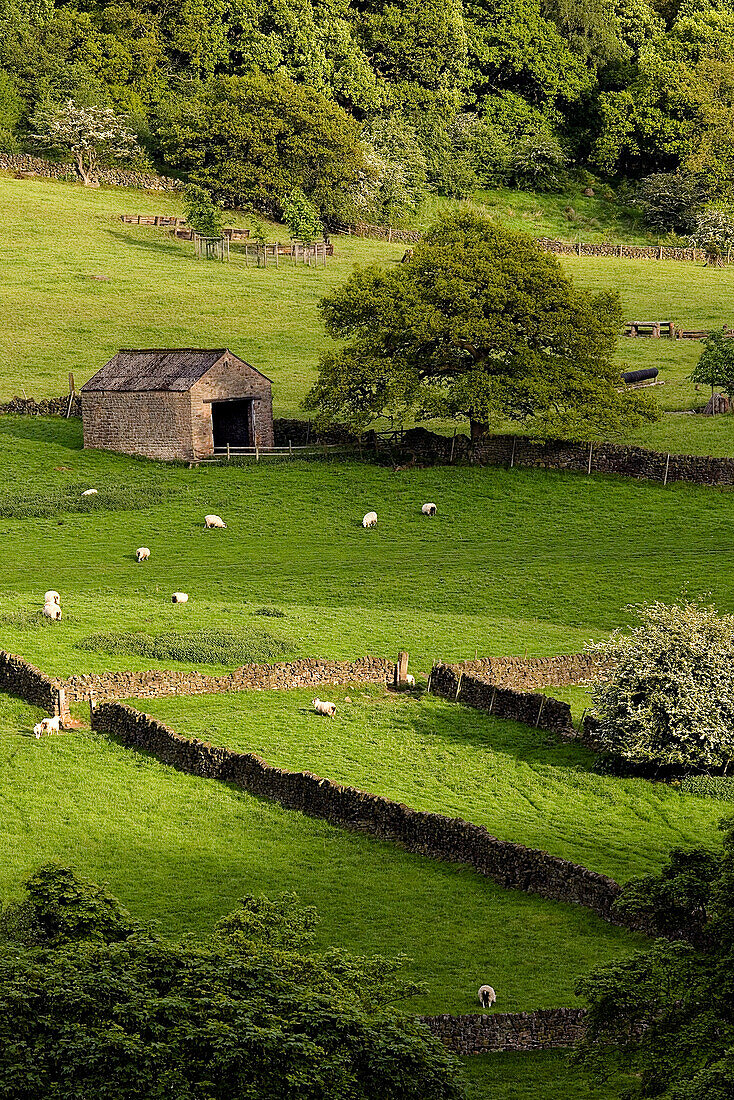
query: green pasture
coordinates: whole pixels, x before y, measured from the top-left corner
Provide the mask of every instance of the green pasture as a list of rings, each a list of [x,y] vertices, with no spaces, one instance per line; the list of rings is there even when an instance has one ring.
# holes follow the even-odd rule
[[[541,1051],[529,1053],[505,1052],[461,1059],[467,1083],[467,1100],[581,1100],[621,1100],[632,1081],[619,1076],[604,1083],[591,1083],[581,1069],[569,1063],[569,1054],[564,1051]]]
[[[346,237],[335,237],[335,255],[324,269],[283,262],[278,269],[247,267],[241,247],[234,244],[230,264],[195,260],[192,243],[173,240],[166,230],[121,224],[120,213],[182,213],[178,196],[117,188],[88,189],[69,183],[0,175],[0,308],[5,319],[0,336],[0,401],[17,394],[40,397],[65,393],[71,370],[79,386],[120,347],[228,345],[273,379],[276,415],[299,415],[302,398],[315,376],[318,359],[329,343],[318,315],[318,299],[345,280],[355,264],[397,263],[405,246]],[[674,319],[690,329],[718,328],[734,321],[734,269],[709,269],[699,264],[567,257],[562,262],[582,288],[619,290],[626,319]],[[502,191],[477,195],[497,219],[536,235],[562,235],[566,204],[600,223],[600,228],[582,236],[636,241],[640,236],[618,207],[600,197],[534,195]],[[617,360],[621,370],[656,365],[665,384],[654,390],[662,409],[679,412],[704,404],[707,394],[685,381],[701,350],[698,342],[620,339]],[[718,454],[733,454],[734,430],[731,419],[666,415],[662,423],[629,436],[629,440],[664,450]],[[447,204],[446,200],[430,200],[418,221],[427,225]],[[272,225],[272,238],[287,239],[286,229]]]
[[[734,514],[730,492],[679,484],[663,486],[629,480],[516,469],[450,468],[393,470],[354,462],[293,462],[186,468],[80,449],[79,425],[59,420],[2,417],[0,421],[0,537],[4,546],[0,609],[0,642],[55,674],[152,665],[150,658],[90,648],[84,640],[96,634],[220,631],[260,646],[265,633],[297,655],[346,658],[370,652],[389,656],[408,648],[414,672],[427,672],[432,662],[504,653],[539,655],[578,651],[588,639],[600,638],[628,617],[625,607],[644,598],[674,599],[685,585],[691,593],[713,592],[722,610],[734,609]],[[62,592],[64,620],[56,625],[38,622],[45,589]],[[211,511],[223,516],[228,530],[204,531],[203,516]],[[373,531],[361,528],[362,515],[374,507],[380,520]],[[140,544],[151,548],[151,560],[138,566],[133,553]],[[170,594],[178,589],[190,593],[188,605],[171,605]],[[426,499],[439,504],[434,520],[419,513]],[[82,502],[81,491],[96,486],[100,495]],[[281,618],[259,613],[273,607],[286,613]],[[200,651],[182,665],[199,667]],[[230,665],[214,656],[208,666]]]
[[[497,837],[547,851],[623,881],[631,876],[660,870],[673,846],[718,845],[722,803],[685,794],[667,785],[593,774],[593,754],[576,744],[563,743],[555,736],[420,693],[391,693],[377,687],[354,686],[291,691],[255,692],[145,700],[138,704],[182,734],[262,756],[269,763],[295,771],[304,770],[425,810],[458,817],[483,825]],[[336,703],[337,716],[332,721],[316,714],[310,702],[315,693]]]
[[[362,954],[408,954],[410,976],[426,982],[431,992],[407,1006],[409,1011],[470,1012],[477,1010],[476,989],[491,976],[502,1008],[508,1011],[574,1003],[574,981],[591,966],[612,960],[644,941],[603,922],[584,909],[502,889],[468,870],[408,854],[396,846],[329,826],[248,795],[226,785],[189,776],[86,730],[35,740],[31,731],[41,712],[14,699],[0,695],[0,896],[16,897],[24,875],[50,858],[68,863],[97,880],[104,880],[137,917],[158,921],[165,933],[205,932],[246,893],[274,895],[293,890],[322,913],[318,944],[337,945]]]

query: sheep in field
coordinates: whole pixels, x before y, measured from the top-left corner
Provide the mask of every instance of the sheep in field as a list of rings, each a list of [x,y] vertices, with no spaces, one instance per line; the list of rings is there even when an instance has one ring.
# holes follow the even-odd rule
[[[61,600],[60,595],[57,591],[53,590],[48,590],[44,595],[44,603],[47,604],[54,603],[60,606],[60,602]]]
[[[205,515],[205,529],[218,528],[226,529],[226,525],[220,516],[215,515]]]
[[[47,618],[53,621],[60,621],[62,617],[62,612],[60,606],[54,602],[45,602],[43,610],[43,615]]]
[[[437,507],[435,503],[426,503],[421,507],[422,514],[429,516],[435,516],[437,511]]]
[[[187,603],[189,598],[188,594],[181,592],[176,592],[172,594],[172,603],[177,604],[182,604]]]
[[[371,528],[377,525],[377,512],[371,511],[364,515],[362,522],[363,528]]]
[[[494,989],[488,985],[482,985],[478,991],[478,996],[480,1004],[484,1009],[489,1009],[496,1000],[496,995]]]
[[[335,717],[336,707],[334,703],[316,698],[312,700],[313,706],[316,713],[333,718]]]
[[[44,718],[32,728],[37,740],[43,733],[60,733],[60,724],[61,720],[59,716],[51,718]]]
[[[150,549],[146,547],[139,547],[136,551],[136,559],[138,563],[146,560],[150,558]]]
[[[415,677],[411,674],[407,674],[405,682],[407,686],[411,687],[415,687]]]
[[[84,497],[92,495],[97,495],[99,491],[95,488],[86,489],[82,494]]]

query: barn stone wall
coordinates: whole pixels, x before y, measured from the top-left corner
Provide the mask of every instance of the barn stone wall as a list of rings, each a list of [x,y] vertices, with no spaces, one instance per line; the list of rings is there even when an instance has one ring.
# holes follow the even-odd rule
[[[505,1051],[528,1051],[574,1047],[585,1034],[586,1011],[579,1008],[554,1008],[520,1013],[499,1013],[491,1012],[457,1016],[445,1015],[418,1017],[445,1046],[460,1056],[474,1055]]]
[[[385,683],[393,677],[395,663],[383,658],[367,656],[349,662],[311,658],[272,664],[253,664],[241,667],[221,676],[208,676],[198,672],[154,670],[75,675],[63,682],[68,701],[83,701],[93,696],[99,701],[201,694],[251,690],[290,689],[327,684],[362,683]]]
[[[84,448],[99,448],[164,460],[184,460],[193,457],[191,438],[191,402],[189,394],[166,391],[126,392],[103,392],[91,391],[82,393],[82,407]]]
[[[255,444],[260,447],[273,447],[273,424],[271,383],[252,367],[233,356],[214,365],[191,389],[191,411],[194,453],[196,457],[210,457],[213,452],[212,418],[211,401],[254,397]]]

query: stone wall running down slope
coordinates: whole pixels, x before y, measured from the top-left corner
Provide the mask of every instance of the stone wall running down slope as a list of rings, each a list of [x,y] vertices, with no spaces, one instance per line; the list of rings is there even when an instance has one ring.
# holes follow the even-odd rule
[[[160,721],[120,703],[101,703],[92,710],[92,728],[108,733],[128,747],[151,754],[159,760],[186,773],[233,784],[254,795],[275,801],[287,808],[381,839],[398,843],[408,851],[435,859],[467,865],[508,889],[518,889],[556,901],[585,906],[610,923],[621,924],[612,910],[621,888],[613,879],[545,852],[498,839],[484,827],[438,814],[414,810],[400,803],[350,787],[343,786],[307,772],[292,772],[269,765],[254,754],[237,752],[178,735]]]
[[[527,1051],[573,1047],[584,1036],[586,1011],[579,1008],[553,1008],[532,1012],[510,1013],[480,1013],[457,1016],[443,1015],[419,1018],[444,1045],[460,1056],[483,1054],[502,1051]]]

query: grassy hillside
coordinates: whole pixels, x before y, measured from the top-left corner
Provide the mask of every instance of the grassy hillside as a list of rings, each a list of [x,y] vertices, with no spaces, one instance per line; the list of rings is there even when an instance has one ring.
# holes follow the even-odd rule
[[[80,385],[121,346],[229,346],[273,378],[276,415],[296,415],[327,342],[318,314],[318,301],[330,288],[343,282],[355,264],[398,262],[404,246],[344,237],[335,238],[336,254],[325,269],[283,264],[279,269],[246,267],[243,254],[235,245],[230,265],[195,260],[192,244],[173,240],[165,230],[123,225],[118,218],[122,212],[181,213],[179,197],[113,188],[89,190],[77,185],[37,179],[19,180],[0,174],[0,223],[6,243],[0,254],[0,305],[5,321],[0,338],[0,401],[22,392],[38,397],[65,393],[70,370]],[[620,290],[626,319],[676,319],[689,328],[718,328],[734,321],[734,269],[708,269],[696,264],[569,257],[562,262],[582,287]],[[684,380],[701,352],[698,343],[686,341],[621,340],[617,358],[621,368],[657,365],[666,384],[655,391],[663,408],[680,412],[706,399]],[[734,453],[732,421],[673,416],[631,438],[664,449],[720,454]],[[560,232],[568,197],[499,192],[484,196],[494,217],[537,235]],[[600,235],[636,236],[612,204],[580,196],[575,206],[609,216]],[[428,204],[423,219],[427,225],[443,204]],[[271,227],[273,236],[288,237],[283,227]]]
[[[293,463],[189,469],[80,449],[78,423],[4,416],[0,421],[0,460],[5,494],[0,503],[0,535],[6,548],[0,602],[0,636],[4,644],[55,673],[152,664],[151,659],[76,647],[83,639],[100,632],[197,632],[204,628],[258,641],[264,631],[300,654],[344,657],[371,651],[387,655],[406,647],[418,672],[435,660],[494,653],[545,654],[578,650],[589,637],[599,637],[625,619],[624,607],[645,597],[674,598],[686,584],[692,593],[713,590],[722,609],[734,608],[731,560],[734,544],[734,517],[729,493],[679,484],[661,486],[624,480],[522,470],[440,468],[399,472],[353,463]],[[51,586],[64,595],[64,620],[59,624],[37,625],[43,592]],[[210,511],[224,516],[227,531],[204,531],[203,516]],[[377,529],[363,531],[360,517],[374,507],[380,517]],[[423,500],[436,500],[440,512],[432,521],[419,513]],[[138,566],[133,553],[141,543],[152,548],[151,561]],[[172,606],[169,594],[181,588],[192,596],[187,606]],[[257,613],[271,605],[287,612],[282,619]],[[99,497],[81,502],[83,488],[98,487]]]
[[[408,1006],[410,1011],[469,1012],[476,1010],[476,989],[490,974],[505,1011],[572,1003],[575,979],[592,965],[617,957],[643,941],[594,917],[585,910],[502,889],[466,869],[413,856],[392,845],[347,832],[253,798],[226,785],[185,775],[85,730],[36,741],[30,730],[40,711],[0,695],[0,896],[12,896],[28,871],[51,858],[70,863],[97,880],[105,880],[136,916],[159,921],[164,932],[206,931],[246,893],[276,895],[291,889],[321,912],[320,945],[336,944],[360,953],[407,954],[412,960],[410,975],[428,984],[431,993]]]
[[[378,688],[328,687],[318,694],[337,703],[337,716],[332,722],[315,714],[311,705],[313,690],[145,700],[140,705],[182,734],[258,754],[272,764],[294,770],[306,770],[422,809],[459,817],[487,827],[495,836],[545,850],[621,880],[660,869],[672,846],[719,845],[718,823],[728,805],[680,793],[664,784],[592,774],[593,755],[580,746],[562,743],[554,736],[430,697],[392,694]]]
[[[591,1084],[580,1069],[569,1064],[569,1055],[563,1051],[544,1051],[546,1052],[520,1053],[511,1052],[470,1057],[462,1060],[464,1072],[468,1082],[468,1100],[557,1100],[562,1097],[566,1100],[621,1100],[631,1082],[622,1078],[616,1078],[601,1084]]]

